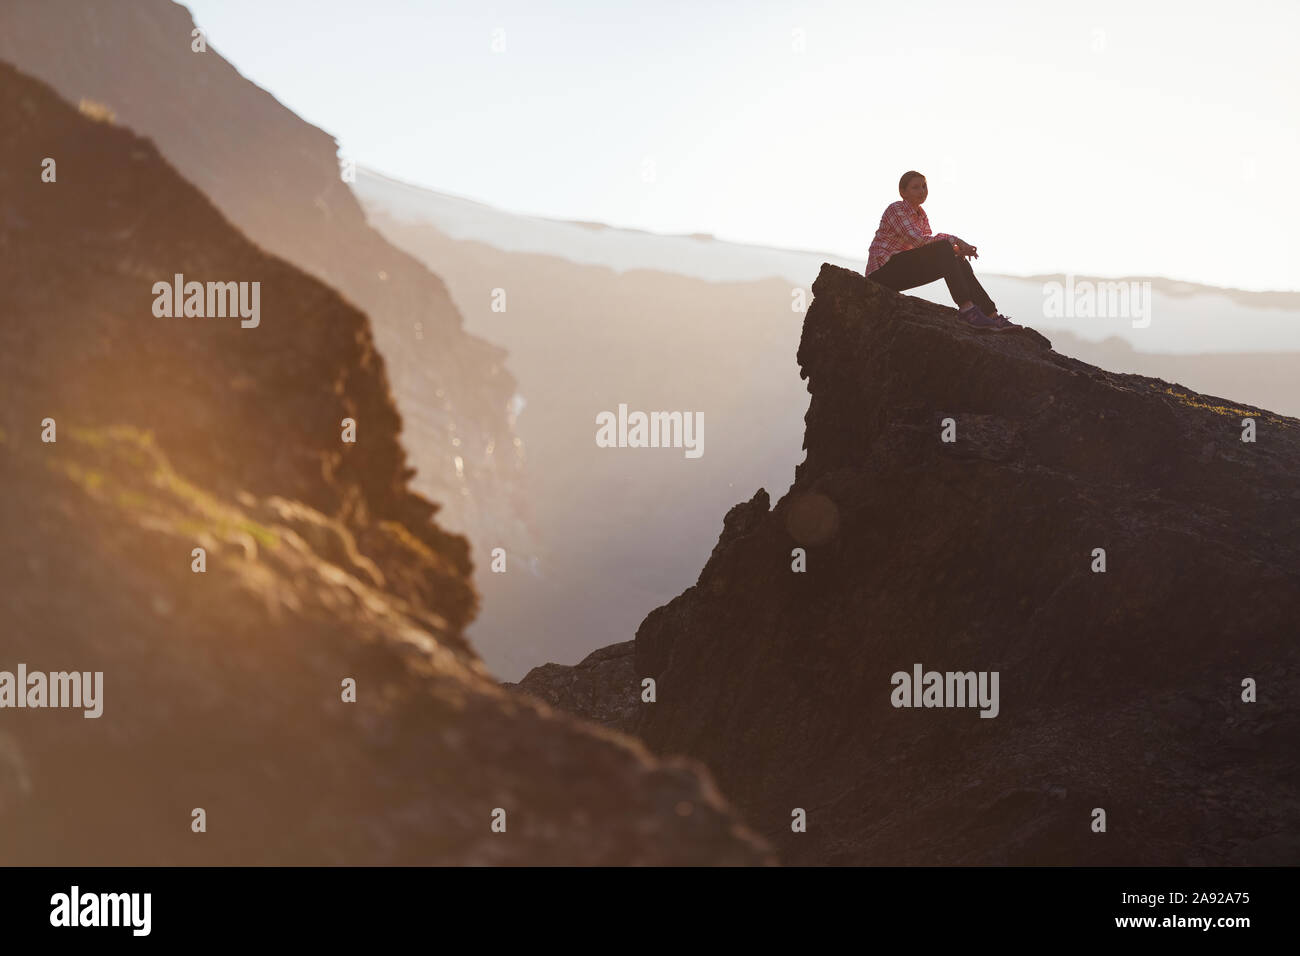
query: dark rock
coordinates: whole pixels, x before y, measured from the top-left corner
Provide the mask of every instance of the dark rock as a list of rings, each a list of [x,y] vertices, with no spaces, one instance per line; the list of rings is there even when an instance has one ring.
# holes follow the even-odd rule
[[[640,711],[640,682],[635,671],[634,642],[629,641],[596,650],[573,667],[550,663],[533,668],[520,682],[502,684],[529,694],[560,710],[581,715],[587,719],[615,730],[632,732]]]
[[[988,333],[956,325],[953,310],[884,289],[860,275],[824,264],[804,326],[799,361],[811,394],[804,445],[807,455],[789,492],[765,515],[747,505],[725,531],[695,586],[648,615],[635,636],[636,672],[658,681],[658,703],[643,706],[637,733],[658,753],[686,753],[706,763],[749,821],[793,863],[1175,865],[1192,857],[1209,864],[1281,862],[1291,849],[1278,840],[1233,843],[1300,816],[1300,730],[1285,714],[1299,692],[1295,622],[1300,613],[1300,510],[1292,494],[1300,467],[1300,422],[1155,379],[1109,373],[1055,353],[1034,333]],[[925,669],[1000,672],[1000,714],[983,720],[973,708],[893,708],[891,676],[920,662]],[[830,500],[835,530],[808,548],[808,572],[791,572],[792,514],[811,494]],[[1265,745],[1248,751],[1225,714],[1255,721]],[[1260,703],[1240,702],[1240,679],[1259,680]],[[1240,442],[1241,417],[1258,420],[1259,442]],[[794,807],[810,811],[806,835],[789,830]],[[940,421],[956,420],[957,442],[940,442]],[[1092,810],[1107,810],[1107,833],[1090,831]],[[1091,572],[1093,548],[1106,549],[1106,573]]]

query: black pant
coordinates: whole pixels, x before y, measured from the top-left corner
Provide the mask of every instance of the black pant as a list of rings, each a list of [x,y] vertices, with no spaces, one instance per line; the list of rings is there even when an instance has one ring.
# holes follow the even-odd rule
[[[975,277],[970,263],[955,252],[947,240],[939,239],[917,248],[892,255],[886,263],[868,276],[871,280],[895,291],[910,289],[944,278],[954,302],[959,305],[970,300],[988,316],[996,314],[995,305]]]

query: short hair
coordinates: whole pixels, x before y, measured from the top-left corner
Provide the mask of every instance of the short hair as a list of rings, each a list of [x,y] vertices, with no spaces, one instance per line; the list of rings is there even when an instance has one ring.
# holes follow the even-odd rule
[[[923,174],[914,170],[909,170],[902,175],[899,182],[899,192],[901,196],[908,184],[913,178],[918,177],[924,178]]]

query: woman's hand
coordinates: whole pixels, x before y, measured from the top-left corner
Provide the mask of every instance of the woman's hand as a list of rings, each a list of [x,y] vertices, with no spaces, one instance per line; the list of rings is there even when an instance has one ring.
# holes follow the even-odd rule
[[[959,249],[958,250],[959,255],[970,257],[978,258],[978,253],[976,247],[961,240],[958,240]]]

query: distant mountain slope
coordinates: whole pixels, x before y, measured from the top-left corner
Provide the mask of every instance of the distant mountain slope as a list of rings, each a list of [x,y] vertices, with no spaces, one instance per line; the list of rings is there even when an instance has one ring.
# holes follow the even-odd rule
[[[397,413],[366,317],[331,288],[249,242],[146,141],[128,130],[81,115],[42,83],[0,64],[0,339],[0,603],[5,608],[0,663],[0,865],[762,863],[771,853],[742,828],[696,765],[651,759],[641,747],[501,690],[462,637],[475,605],[466,541],[432,523],[433,504],[411,489]],[[179,273],[191,281],[260,282],[260,322],[244,329],[237,318],[155,316],[153,285]],[[13,708],[12,682],[23,667],[31,672],[101,672],[100,716],[87,720],[81,709]],[[356,444],[341,441],[344,417],[357,421]],[[57,161],[57,181],[40,179],[46,157]],[[490,829],[497,807],[506,812],[506,832]],[[206,814],[206,833],[191,830],[196,807]],[[346,679],[355,680],[355,704],[342,700]]]
[[[690,754],[705,761],[754,826],[799,864],[1293,865],[1300,861],[1300,797],[1292,784],[1300,773],[1300,649],[1293,626],[1300,609],[1300,421],[1154,379],[1108,373],[1054,352],[1034,332],[990,333],[961,328],[948,311],[891,291],[828,264],[817,278],[798,353],[811,397],[797,481],[771,511],[765,490],[727,512],[719,540],[695,585],[645,617],[631,651],[617,643],[573,668],[541,667],[518,686],[611,726],[633,728],[657,752]],[[946,679],[935,706],[898,706],[896,674],[999,674],[993,718]],[[640,703],[641,681],[656,680],[656,702]],[[1242,442],[1244,416],[1255,419],[1256,442]],[[796,808],[807,812],[806,833],[791,829]],[[1247,679],[1257,687],[1257,702],[1242,701]],[[1094,831],[1097,808],[1106,811],[1105,832]],[[952,419],[954,442],[943,442],[944,419]]]
[[[1254,309],[1276,309],[1294,313],[1300,310],[1300,291],[1257,291],[1213,286],[1155,276],[1126,276],[1125,279],[1140,282],[1149,282],[1154,290],[1175,299],[1199,296],[1212,296],[1226,298],[1235,303]],[[1064,283],[1067,278],[1063,273],[1025,276],[1022,281],[1037,283],[1052,282]],[[1114,281],[1106,278],[1087,275],[1075,275],[1074,280]]]
[[[349,187],[341,179],[334,138],[305,122],[236,71],[211,45],[205,53],[191,52],[192,18],[184,7],[165,0],[105,4],[89,0],[7,0],[0,8],[0,57],[48,83],[69,101],[94,100],[115,114],[116,122],[152,139],[166,158],[203,192],[253,241],[334,287],[371,317],[376,343],[386,358],[416,473],[415,486],[442,504],[445,525],[468,534],[479,551],[497,545],[527,548],[527,504],[518,490],[524,464],[508,412],[515,385],[505,366],[505,352],[466,332],[441,280],[372,230]]]
[[[420,253],[394,236],[421,225],[431,226],[450,238],[483,242],[507,253],[536,253],[559,257],[581,264],[606,266],[619,272],[644,269],[716,281],[757,281],[780,278],[793,287],[804,287],[824,261],[859,272],[865,269],[866,247],[859,261],[816,251],[774,249],[702,237],[668,236],[589,223],[564,222],[513,213],[484,204],[402,183],[371,171],[360,170],[354,189],[378,227],[399,245]],[[1051,315],[1046,308],[1046,282],[1066,280],[1063,275],[1019,277],[987,273],[976,259],[976,271],[1001,311],[1039,329],[1064,331],[1089,342],[1119,337],[1140,353],[1202,354],[1300,351],[1300,292],[1254,292],[1219,288],[1154,277],[1119,277],[1151,283],[1150,324],[1135,329],[1132,315],[1078,314]],[[944,282],[937,281],[908,293],[946,306],[952,304]],[[845,211],[848,216],[867,215],[866,240],[874,233],[879,211]],[[1117,279],[1076,274],[1076,282],[1111,282]],[[1221,387],[1214,380],[1204,380],[1196,386],[1213,392]],[[1290,407],[1300,412],[1300,387]]]
[[[565,221],[508,212],[483,203],[404,183],[372,170],[360,168],[353,188],[369,213],[380,213],[404,225],[433,225],[450,238],[484,242],[505,252],[536,253],[558,256],[580,264],[605,266],[619,272],[635,269],[651,269],[715,281],[734,282],[809,275],[824,260],[852,267],[852,263],[823,253],[776,249],[717,240],[705,235],[677,236],[613,227],[598,223]]]

